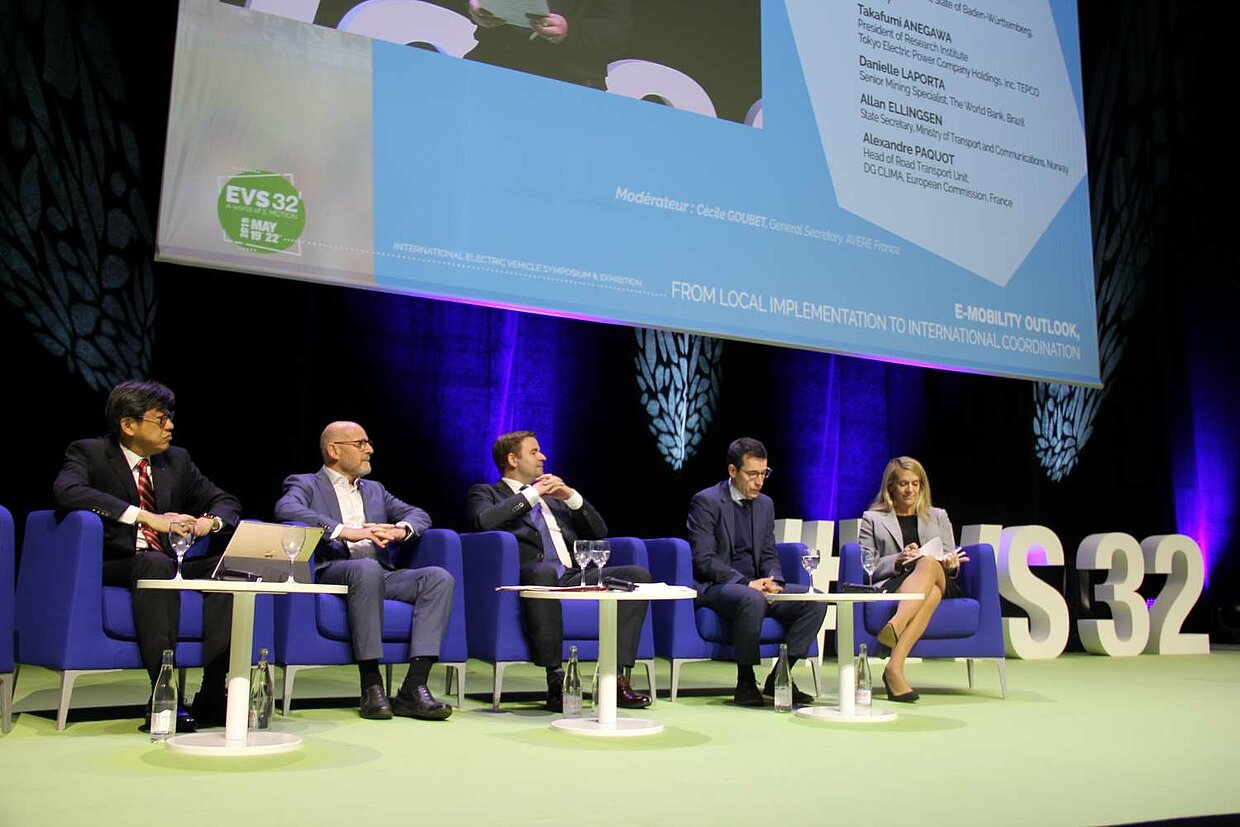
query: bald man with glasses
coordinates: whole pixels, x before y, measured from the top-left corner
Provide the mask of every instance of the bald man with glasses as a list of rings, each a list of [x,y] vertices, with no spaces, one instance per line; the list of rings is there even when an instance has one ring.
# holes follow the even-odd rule
[[[741,706],[764,706],[763,696],[773,696],[773,669],[761,691],[757,686],[754,669],[760,660],[760,632],[764,617],[772,616],[784,627],[791,662],[805,657],[825,617],[826,603],[801,602],[767,603],[767,594],[809,591],[805,586],[785,583],[775,543],[773,500],[760,492],[771,473],[764,445],[754,438],[741,438],[732,442],[728,450],[728,479],[697,493],[691,500],[687,522],[696,591],[695,606],[709,608],[731,621],[737,669],[734,703]],[[814,698],[793,686],[794,703],[809,704]]]
[[[391,719],[394,715],[425,720],[442,720],[451,716],[451,707],[435,699],[427,685],[431,666],[437,661],[451,613],[455,581],[452,575],[442,567],[398,568],[393,562],[400,544],[414,540],[432,526],[428,513],[397,498],[376,481],[369,480],[374,446],[363,427],[354,422],[338,421],[325,426],[319,445],[324,465],[317,473],[288,476],[283,485],[283,494],[275,507],[275,519],[321,527],[326,531],[315,553],[317,582],[349,586],[346,598],[354,657],[359,667],[361,690],[359,714],[368,719]],[[411,631],[409,668],[399,692],[390,700],[385,694],[378,664],[382,651],[383,601],[387,599],[412,603],[416,620]]]

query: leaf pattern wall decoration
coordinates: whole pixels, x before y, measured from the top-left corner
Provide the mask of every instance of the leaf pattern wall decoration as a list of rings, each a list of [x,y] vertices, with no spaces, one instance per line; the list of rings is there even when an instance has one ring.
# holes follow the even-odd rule
[[[93,3],[50,1],[0,3],[0,146],[0,282],[5,300],[23,315],[38,343],[96,390],[105,390],[121,380],[148,374],[153,346],[152,330],[156,309],[151,275],[152,228],[139,188],[142,173],[135,134],[125,116],[130,106],[109,33]]]
[[[685,333],[639,328],[636,332],[638,350],[635,361],[637,383],[641,394],[640,402],[650,420],[649,428],[660,454],[674,470],[679,470],[696,451],[712,419],[718,403],[723,341]]]

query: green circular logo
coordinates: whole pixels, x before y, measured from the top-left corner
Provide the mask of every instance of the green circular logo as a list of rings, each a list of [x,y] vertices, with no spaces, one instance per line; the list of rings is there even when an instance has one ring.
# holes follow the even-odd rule
[[[286,250],[298,240],[305,226],[305,209],[301,194],[284,175],[261,171],[249,171],[230,178],[223,185],[217,202],[217,213],[225,235],[243,249],[258,253],[274,253]]]

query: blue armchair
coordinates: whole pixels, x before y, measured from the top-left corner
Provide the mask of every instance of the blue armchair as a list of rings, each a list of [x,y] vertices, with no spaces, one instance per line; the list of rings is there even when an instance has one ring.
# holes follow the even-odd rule
[[[677,600],[651,603],[655,620],[655,648],[657,655],[671,661],[670,700],[676,700],[681,665],[686,663],[713,660],[730,660],[734,658],[732,625],[711,608],[695,608],[693,601]],[[688,542],[678,537],[645,540],[650,557],[651,570],[655,580],[675,585],[694,587],[691,553]],[[810,586],[809,577],[801,566],[800,558],[805,546],[799,543],[778,543],[777,548],[786,582]],[[783,627],[775,620],[769,617],[764,620],[760,635],[760,652],[763,658],[779,656],[779,645],[786,639]],[[817,644],[815,642],[807,659],[812,671],[816,695],[821,684]]]
[[[963,547],[971,561],[961,566],[958,581],[963,596],[941,601],[922,637],[911,649],[911,656],[923,658],[965,658],[969,688],[974,687],[974,660],[988,660],[997,664],[1002,698],[1006,698],[1006,667],[995,556],[991,545],[984,544]],[[864,643],[872,653],[878,646],[876,635],[897,610],[894,603],[859,603],[854,605],[855,648]],[[841,550],[841,582],[865,583],[858,543],[847,543]]]
[[[61,682],[57,714],[57,730],[65,728],[74,681],[84,673],[142,668],[128,588],[102,586],[102,521],[90,511],[72,511],[60,516],[51,511],[35,511],[27,519],[17,590],[16,613],[16,662],[41,666],[60,672]],[[202,665],[202,594],[192,591],[181,593],[181,618],[176,653],[184,693],[184,668]],[[254,653],[260,648],[273,648],[272,597],[260,594],[255,604]],[[192,548],[186,557],[205,552],[205,541]]]
[[[8,733],[11,728],[11,713],[15,674],[14,645],[15,632],[14,585],[15,556],[14,535],[14,523],[10,512],[0,505],[0,733]]]
[[[319,666],[353,664],[354,660],[345,596],[331,594],[279,595],[275,605],[275,661],[282,673],[282,713],[288,715],[294,682],[298,671]],[[440,566],[455,578],[453,605],[447,630],[440,652],[440,662],[451,670],[445,692],[450,692],[453,675],[456,683],[458,707],[463,703],[467,655],[461,540],[455,531],[431,528],[414,543],[403,544],[396,565],[409,568]],[[410,631],[415,620],[412,605],[402,601],[384,600],[382,663],[386,666],[388,690],[391,694],[393,664],[408,662]]]
[[[524,634],[518,593],[510,591],[496,592],[496,586],[519,584],[519,552],[515,536],[502,530],[461,535],[467,600],[469,655],[494,665],[492,708],[499,708],[504,668],[511,664],[531,661],[531,656]],[[598,660],[598,609],[594,602],[563,602],[564,658],[568,657],[568,646],[577,645],[579,660]],[[612,550],[609,565],[636,565],[648,569],[647,553],[643,541],[630,537],[611,538]],[[650,612],[642,628],[636,662],[645,667],[651,698],[655,695],[654,657],[655,649]]]

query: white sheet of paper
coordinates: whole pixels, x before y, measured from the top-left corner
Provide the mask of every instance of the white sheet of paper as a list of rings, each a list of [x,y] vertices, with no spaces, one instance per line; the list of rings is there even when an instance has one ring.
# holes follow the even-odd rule
[[[942,559],[947,552],[944,548],[941,538],[935,537],[926,543],[919,546],[919,550],[923,555],[932,557],[936,559]]]
[[[512,25],[528,28],[532,28],[526,15],[547,16],[550,12],[545,0],[483,0],[482,8]]]

